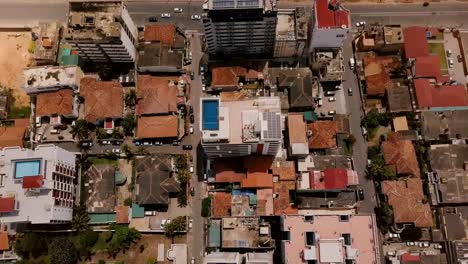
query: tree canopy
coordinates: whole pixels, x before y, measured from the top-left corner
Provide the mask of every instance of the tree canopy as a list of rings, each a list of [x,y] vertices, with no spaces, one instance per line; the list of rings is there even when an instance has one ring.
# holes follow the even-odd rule
[[[420,238],[421,240],[422,234],[421,229],[412,225],[406,225],[400,234],[401,239],[404,241],[418,241]]]
[[[50,262],[52,264],[72,264],[76,263],[78,259],[76,250],[72,242],[66,237],[58,237],[53,239],[49,246],[49,250]]]

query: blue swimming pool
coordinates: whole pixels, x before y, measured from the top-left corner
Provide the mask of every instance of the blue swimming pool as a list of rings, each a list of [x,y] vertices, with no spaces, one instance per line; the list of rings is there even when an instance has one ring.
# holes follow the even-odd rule
[[[40,167],[41,161],[39,160],[28,160],[26,161],[19,161],[15,162],[15,178],[22,178],[26,176],[31,176],[40,175]]]
[[[219,101],[217,100],[203,100],[202,103],[202,129],[205,130],[218,130],[219,128],[219,122],[218,118],[219,114]]]

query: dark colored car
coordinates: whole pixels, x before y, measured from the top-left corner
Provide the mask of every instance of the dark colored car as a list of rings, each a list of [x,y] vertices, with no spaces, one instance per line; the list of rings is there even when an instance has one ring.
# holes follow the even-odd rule
[[[194,72],[190,72],[190,79],[193,80],[194,80],[195,75]]]
[[[189,106],[189,113],[192,114],[193,114],[193,106]]]
[[[190,192],[191,196],[194,196],[195,194],[195,188],[193,187],[192,186]]]
[[[148,18],[148,21],[151,22],[157,22],[158,20],[158,18],[154,16],[152,16]]]
[[[113,143],[111,144],[116,145],[120,145],[124,142],[120,140],[115,140],[111,142]]]
[[[190,122],[193,123],[194,123],[194,116],[192,113],[190,116]]]
[[[86,142],[82,142],[81,145],[83,147],[92,147],[93,146],[93,142],[91,141],[84,141]]]
[[[183,145],[182,149],[183,147],[183,150],[192,150],[192,145]]]
[[[362,189],[358,189],[357,192],[359,200],[364,200],[365,198],[364,194],[364,190]]]

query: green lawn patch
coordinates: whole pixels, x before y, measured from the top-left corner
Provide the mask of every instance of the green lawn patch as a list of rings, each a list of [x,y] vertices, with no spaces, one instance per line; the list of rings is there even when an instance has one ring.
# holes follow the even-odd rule
[[[105,238],[105,232],[101,232],[103,233],[100,233],[98,239],[92,248],[92,252],[96,252],[105,250],[107,247],[107,241],[106,243],[104,236]]]
[[[429,52],[432,54],[436,54],[439,56],[441,64],[442,73],[444,73],[444,71],[447,71],[447,65],[446,52],[443,43],[430,43],[428,44],[429,48]]]
[[[88,160],[95,165],[99,165],[116,164],[117,162],[117,160],[101,158],[97,157],[89,157]]]
[[[28,106],[24,106],[20,107],[12,106],[8,114],[8,118],[10,119],[25,118],[29,118],[31,114],[31,108]]]

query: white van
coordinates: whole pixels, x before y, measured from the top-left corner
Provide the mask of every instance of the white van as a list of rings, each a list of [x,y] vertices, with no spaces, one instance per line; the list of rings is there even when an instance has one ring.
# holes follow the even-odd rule
[[[318,107],[321,107],[323,105],[323,101],[324,100],[320,99],[318,101]]]
[[[355,66],[355,59],[354,58],[350,58],[349,62],[349,66],[351,70],[354,70]]]

